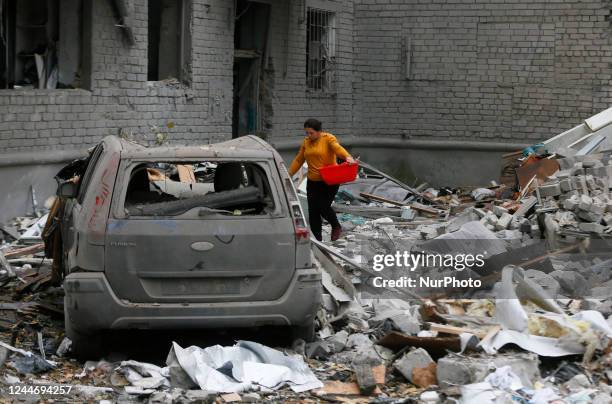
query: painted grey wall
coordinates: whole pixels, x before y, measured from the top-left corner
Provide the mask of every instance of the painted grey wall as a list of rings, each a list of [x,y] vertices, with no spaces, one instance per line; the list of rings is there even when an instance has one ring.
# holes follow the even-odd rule
[[[0,177],[2,181],[0,185],[0,223],[5,223],[17,216],[32,215],[33,211],[32,200],[30,186],[34,188],[39,209],[43,208],[45,200],[51,195],[55,195],[56,187],[56,182],[53,178],[64,164],[56,163],[57,164],[29,165],[9,167],[0,167]]]
[[[353,156],[359,156],[362,160],[410,185],[426,182],[434,187],[447,186],[455,187],[462,186],[474,187],[479,186],[486,186],[492,180],[498,181],[501,168],[501,157],[506,151],[491,151],[423,149],[424,148],[415,149],[383,147],[369,148],[371,147],[346,147]],[[288,167],[294,157],[297,149],[280,151]]]

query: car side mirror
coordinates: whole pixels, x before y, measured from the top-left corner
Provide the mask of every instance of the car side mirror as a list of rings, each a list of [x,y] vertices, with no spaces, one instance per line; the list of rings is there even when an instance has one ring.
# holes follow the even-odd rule
[[[73,182],[69,181],[63,183],[58,186],[58,196],[66,198],[75,198],[77,195],[77,184]]]

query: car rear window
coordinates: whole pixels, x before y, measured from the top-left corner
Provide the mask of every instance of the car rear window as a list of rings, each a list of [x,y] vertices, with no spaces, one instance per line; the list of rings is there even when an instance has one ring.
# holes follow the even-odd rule
[[[253,162],[229,161],[217,162],[206,161],[197,163],[155,162],[137,163],[131,167],[124,205],[126,213],[131,216],[178,216],[196,210],[199,216],[220,215],[232,216],[241,215],[266,215],[274,210],[274,202],[266,172],[260,164]]]

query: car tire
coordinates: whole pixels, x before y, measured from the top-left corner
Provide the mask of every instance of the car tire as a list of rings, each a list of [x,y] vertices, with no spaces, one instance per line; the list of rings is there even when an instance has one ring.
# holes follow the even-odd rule
[[[94,360],[98,360],[103,354],[104,345],[102,341],[102,337],[98,334],[87,334],[76,331],[71,321],[67,310],[64,310],[65,316],[65,336],[71,340],[71,350],[72,356],[81,361]]]
[[[313,342],[315,339],[315,322],[311,320],[311,322],[305,325],[292,327],[292,333],[293,341],[300,339],[304,340],[306,342]]]

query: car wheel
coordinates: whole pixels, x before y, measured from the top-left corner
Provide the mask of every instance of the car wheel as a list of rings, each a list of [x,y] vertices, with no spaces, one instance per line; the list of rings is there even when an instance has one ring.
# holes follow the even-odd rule
[[[312,321],[306,325],[292,327],[292,333],[293,341],[300,339],[304,340],[306,342],[311,342],[315,340],[315,323],[316,322]]]
[[[101,336],[98,334],[87,334],[81,333],[75,330],[68,313],[65,309],[65,334],[71,341],[71,348],[72,356],[82,361],[99,359],[102,355],[104,346]]]

